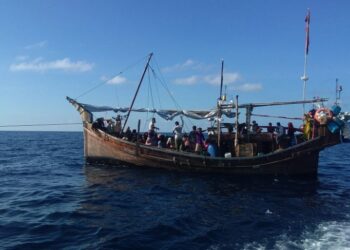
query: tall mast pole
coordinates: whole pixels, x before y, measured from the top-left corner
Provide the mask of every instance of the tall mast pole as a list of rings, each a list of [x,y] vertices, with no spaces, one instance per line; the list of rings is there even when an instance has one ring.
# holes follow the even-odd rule
[[[220,96],[218,100],[218,110],[217,121],[217,125],[218,143],[218,148],[220,152],[221,136],[221,121],[220,123],[221,117],[221,107],[223,99],[222,96],[223,78],[223,71],[224,65],[224,61],[222,58],[221,69],[221,74],[220,91]]]
[[[238,128],[239,122],[238,118],[239,120],[238,113],[238,97],[240,96],[236,95],[236,104],[235,102],[236,110],[236,120],[235,125],[236,131],[234,143],[234,146],[237,147],[238,143],[238,132],[239,134]]]
[[[307,82],[309,79],[307,75],[307,63],[309,47],[309,42],[310,16],[310,11],[308,8],[307,14],[305,20],[306,26],[305,30],[306,30],[305,51],[304,58],[304,73],[301,79],[303,82],[303,100],[305,100],[306,90],[306,86]],[[305,112],[305,104],[303,104],[303,115]]]
[[[221,75],[220,90],[220,100],[224,99],[222,97],[223,80],[223,71],[224,65],[224,61],[222,58],[221,69]]]
[[[150,61],[153,55],[153,53],[150,53],[147,63],[144,70],[141,78],[136,91],[131,104],[128,111],[124,125],[122,129],[123,132],[125,128],[129,117],[135,101],[141,85],[144,78],[146,72],[149,66]]]

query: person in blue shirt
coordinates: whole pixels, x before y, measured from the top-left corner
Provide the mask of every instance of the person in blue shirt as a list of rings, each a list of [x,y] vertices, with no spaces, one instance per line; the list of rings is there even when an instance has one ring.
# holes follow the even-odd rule
[[[217,155],[217,147],[214,141],[213,140],[208,138],[207,141],[208,145],[207,149],[207,153],[208,153],[210,157],[216,157]]]

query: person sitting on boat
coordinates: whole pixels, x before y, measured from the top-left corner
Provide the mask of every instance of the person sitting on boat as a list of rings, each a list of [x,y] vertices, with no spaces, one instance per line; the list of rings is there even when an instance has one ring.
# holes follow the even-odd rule
[[[136,142],[138,138],[136,137],[138,137],[138,133],[137,133],[136,129],[133,129],[131,135],[131,140],[132,142]]]
[[[152,142],[150,137],[148,137],[145,143],[146,146],[152,146]]]
[[[280,123],[281,122],[277,122],[275,131],[276,133],[276,141],[277,145],[280,145],[280,143],[282,139],[283,138],[285,133],[284,128]]]
[[[130,127],[127,127],[127,129],[124,136],[128,141],[130,141],[132,137],[132,133]]]
[[[241,123],[240,125],[239,123],[238,129],[240,134],[242,135],[246,135],[248,131],[247,128],[246,123]]]
[[[109,134],[113,134],[113,130],[114,126],[113,122],[110,118],[109,120],[107,120],[108,125],[107,126],[107,131]]]
[[[217,155],[217,147],[213,139],[209,138],[207,140],[207,152],[210,157],[216,157]]]
[[[175,126],[173,130],[175,141],[175,149],[179,151],[181,148],[182,142],[182,138],[183,136],[182,131],[184,123],[182,116],[181,117],[181,126],[178,121],[175,122]]]
[[[191,150],[191,144],[189,138],[190,137],[186,134],[184,134],[182,142],[183,147],[182,150],[188,152],[192,151]]]
[[[198,155],[199,154],[203,151],[203,147],[204,141],[205,140],[204,136],[202,132],[202,128],[199,127],[196,132],[196,140],[195,151]]]
[[[173,141],[173,137],[169,136],[171,137],[168,137],[166,144],[166,147],[170,149],[173,149],[174,147]]]
[[[166,139],[164,135],[160,134],[159,133],[157,137],[158,141],[157,142],[158,148],[164,148],[166,147],[166,143],[165,139]]]
[[[101,117],[101,118],[96,119],[94,128],[103,130],[104,132],[106,128],[105,129],[104,122],[104,118]]]
[[[257,134],[258,133],[262,132],[261,131],[261,129],[258,124],[255,120],[253,120],[252,125],[252,132]]]
[[[295,131],[295,129],[292,122],[290,122],[288,123],[287,134],[290,140],[289,145],[292,146],[296,144]]]

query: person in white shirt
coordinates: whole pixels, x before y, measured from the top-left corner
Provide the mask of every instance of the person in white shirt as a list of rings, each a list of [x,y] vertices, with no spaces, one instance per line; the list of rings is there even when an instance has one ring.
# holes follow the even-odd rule
[[[175,126],[173,130],[173,132],[175,136],[175,146],[176,150],[180,151],[179,150],[181,149],[183,133],[182,132],[183,127],[184,123],[182,116],[180,117],[181,119],[181,126],[178,121],[175,122]]]

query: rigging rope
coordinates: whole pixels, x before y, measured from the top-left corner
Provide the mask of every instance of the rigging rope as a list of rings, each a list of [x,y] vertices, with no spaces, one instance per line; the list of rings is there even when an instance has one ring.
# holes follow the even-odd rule
[[[304,120],[303,118],[297,117],[293,117],[277,116],[270,115],[254,114],[250,114],[253,116],[263,117],[276,118],[286,119],[295,120]]]
[[[4,128],[7,127],[23,127],[40,126],[56,126],[73,125],[79,125],[77,124],[81,125],[83,123],[81,122],[77,123],[56,123],[40,124],[24,124],[16,125],[18,124],[8,125],[0,125],[0,127]]]
[[[101,83],[100,83],[84,92],[74,99],[76,100],[81,97],[91,92],[101,86],[107,83],[109,81],[107,80],[106,80]],[[117,74],[114,77],[118,76],[122,74],[126,71],[138,64],[142,61],[144,61],[145,58],[148,58],[148,55],[144,57],[135,62],[136,63],[131,64],[125,68]]]

